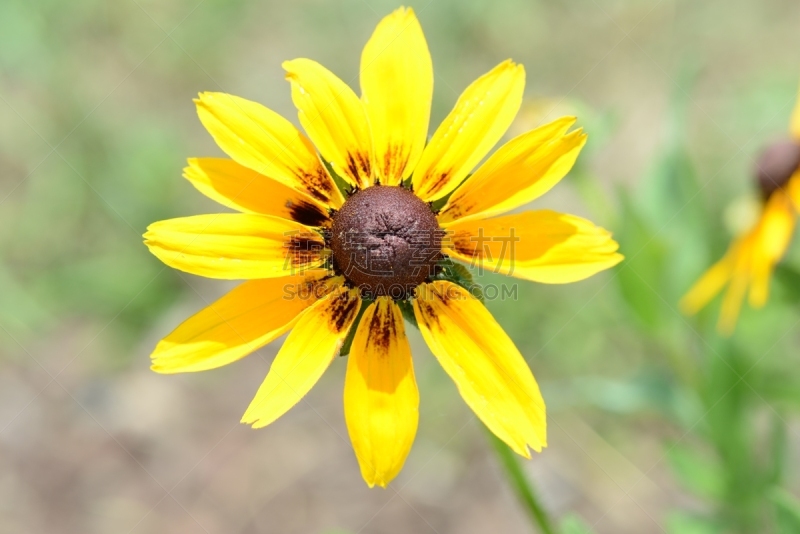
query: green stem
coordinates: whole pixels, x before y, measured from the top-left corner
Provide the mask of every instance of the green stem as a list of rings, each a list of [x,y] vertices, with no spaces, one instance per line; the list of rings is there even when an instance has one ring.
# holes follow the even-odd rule
[[[542,534],[556,534],[548,514],[538,500],[533,487],[523,471],[519,460],[514,452],[503,442],[487,429],[486,429],[493,447],[505,470],[509,481],[519,500],[526,509]]]

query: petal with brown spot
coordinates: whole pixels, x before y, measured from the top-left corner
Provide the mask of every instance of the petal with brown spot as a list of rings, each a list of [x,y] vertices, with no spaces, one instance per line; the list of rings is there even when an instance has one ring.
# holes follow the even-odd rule
[[[171,267],[201,276],[224,279],[247,279],[281,277],[320,266],[324,263],[327,254],[322,236],[303,225],[293,221],[265,215],[225,213],[194,216],[161,221],[151,224],[144,236],[145,243],[153,254]]]
[[[329,207],[339,208],[344,200],[339,190],[319,159],[312,143],[287,120],[271,110],[255,102],[224,93],[204,92],[195,101],[199,118],[220,147],[236,162],[312,197]]]
[[[483,305],[463,288],[447,281],[437,281],[420,285],[413,303],[415,315],[423,337],[434,355],[455,383],[462,397],[483,423],[499,438],[520,455],[530,458],[529,447],[538,452],[546,445],[546,429],[545,406],[537,384],[527,364],[511,340]]]
[[[287,78],[291,83],[293,101],[298,110],[298,117],[303,127],[323,157],[341,177],[363,189],[374,184],[374,176],[372,165],[372,146],[369,127],[362,102],[349,86],[320,64],[308,59],[301,58],[283,63]]]
[[[422,29],[412,9],[400,7],[380,22],[362,52],[360,72],[362,95],[373,139],[377,175],[382,185],[398,185],[412,173],[422,153],[427,138],[434,79],[432,61]]]
[[[377,485],[384,487],[399,473],[411,448],[417,430],[419,397],[413,369],[410,347],[405,333],[403,316],[398,306],[389,297],[380,297],[366,308],[357,329],[349,356],[344,394],[345,416],[349,433],[362,475],[369,486]]]
[[[548,210],[538,210],[487,219],[456,221],[446,226],[447,233],[442,243],[444,252],[475,267],[541,283],[568,283],[584,279],[619,263],[624,258],[617,252],[618,246],[609,232],[580,217]]]
[[[152,354],[152,370],[161,373],[195,372],[221,367],[244,357],[281,336],[293,326],[302,312],[344,281],[341,277],[329,278],[326,270],[313,270],[302,274],[286,277],[247,281],[185,321],[180,326],[159,342]]]
[[[242,212],[263,214],[293,220],[307,226],[317,227],[329,222],[328,210],[324,204],[310,196],[241,165],[230,159],[218,158],[190,158],[184,172],[184,177],[192,183],[201,193],[225,206]]]
[[[282,346],[271,366],[269,373],[242,418],[242,423],[250,424],[255,428],[261,428],[273,422],[301,400],[322,375],[338,352],[360,308],[361,300],[357,290],[350,290],[340,287],[315,303],[304,312]]]
[[[564,117],[513,139],[501,147],[467,179],[453,194],[438,215],[439,223],[445,225],[453,221],[488,217],[505,213],[530,202],[542,195],[557,183],[569,172],[586,141],[586,135],[580,129],[566,133],[575,121],[575,117]]]
[[[509,60],[502,63],[473,82],[460,96],[454,108],[438,128],[424,150],[413,175],[414,192],[425,201],[433,201],[443,197],[454,190],[502,137],[514,118],[520,106],[525,83],[525,69]]]

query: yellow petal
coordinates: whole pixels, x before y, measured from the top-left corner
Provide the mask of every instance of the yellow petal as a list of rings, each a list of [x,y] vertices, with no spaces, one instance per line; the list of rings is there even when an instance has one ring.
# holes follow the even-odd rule
[[[783,190],[777,190],[770,196],[761,219],[756,229],[751,261],[752,277],[749,296],[750,305],[757,309],[767,303],[769,292],[769,282],[775,267],[785,254],[789,246],[796,223],[796,216],[794,208],[788,194]]]
[[[750,306],[757,309],[762,307],[767,303],[769,295],[769,285],[773,269],[775,264],[770,263],[765,257],[756,255],[753,259],[751,270],[751,281],[748,295],[748,299]]]
[[[189,166],[184,169],[184,177],[192,183],[201,193],[225,206],[243,212],[264,214],[292,220],[308,226],[320,226],[329,220],[328,211],[325,205],[309,196],[258,173],[229,159],[219,158],[193,158],[188,160]]]
[[[441,244],[445,253],[480,268],[542,283],[568,283],[584,279],[619,263],[624,258],[617,252],[618,246],[609,232],[580,217],[547,210],[531,211],[484,220],[457,221],[447,226],[448,234]]]
[[[311,306],[304,312],[278,352],[267,376],[242,418],[241,423],[252,424],[253,428],[261,428],[276,420],[298,402],[315,384],[338,352],[360,308],[361,300],[357,289],[338,288]]]
[[[723,288],[728,282],[732,275],[735,262],[735,251],[728,253],[703,274],[700,278],[681,299],[679,306],[683,312],[688,315],[693,315],[708,304]]]
[[[433,70],[431,58],[423,32],[412,9],[401,7],[380,22],[362,53],[360,74],[362,97],[372,133],[376,174],[383,185],[397,185],[411,174],[422,153],[427,137],[433,86]]]
[[[417,297],[413,301],[415,316],[424,339],[446,372],[454,381],[464,400],[487,427],[517,453],[530,458],[528,446],[539,452],[546,444],[546,428],[545,405],[535,380],[527,364],[513,343],[484,306],[461,287],[446,281],[437,281],[417,287]]]
[[[380,297],[365,310],[355,335],[348,362],[344,394],[344,404],[346,423],[363,478],[371,488],[377,484],[383,488],[399,473],[411,448],[417,430],[419,397],[413,369],[410,347],[404,331],[404,321],[400,309],[387,297]]]
[[[750,279],[753,242],[752,236],[748,236],[736,250],[734,258],[730,283],[724,295],[717,327],[718,331],[725,336],[731,335],[734,331]]]
[[[796,171],[790,179],[786,187],[787,193],[792,202],[796,212],[800,212],[800,171]]]
[[[224,279],[248,279],[286,276],[310,268],[321,266],[324,261],[324,241],[319,234],[296,222],[269,216],[250,214],[211,214],[172,219],[151,224],[144,236],[145,243],[153,254],[170,267],[201,276]]]
[[[499,149],[471,176],[453,194],[438,216],[441,225],[452,221],[487,217],[503,213],[528,203],[542,195],[557,183],[569,172],[586,141],[586,135],[580,129],[567,134],[567,130],[575,123],[575,117],[565,117],[514,138]]]
[[[785,254],[790,243],[796,220],[791,201],[785,191],[777,190],[770,196],[761,219],[757,228],[759,253],[764,255],[770,262],[777,263]]]
[[[791,116],[790,125],[790,134],[795,140],[800,141],[800,92]]]
[[[302,58],[284,62],[282,67],[287,71],[286,78],[291,82],[293,102],[299,111],[298,116],[303,127],[316,146],[323,158],[331,164],[335,172],[352,184],[362,188],[368,187],[373,184],[371,139],[369,128],[363,104],[350,87],[319,63]]]
[[[159,342],[151,356],[153,370],[160,373],[194,372],[220,367],[240,359],[277,338],[293,326],[301,312],[344,281],[341,277],[327,278],[326,270],[315,270],[296,276],[247,281],[187,320],[166,337]]]
[[[257,103],[228,94],[204,92],[195,100],[200,120],[221,148],[238,163],[312,197],[333,208],[339,208],[343,202],[343,197],[320,161],[312,143],[287,120],[271,110]]]
[[[775,267],[785,254],[790,243],[796,222],[796,214],[790,191],[777,190],[770,196],[756,225],[749,231],[735,240],[724,257],[713,266],[698,280],[681,301],[680,305],[685,314],[693,314],[706,305],[729,281],[730,284],[723,298],[718,326],[718,330],[724,335],[730,335],[734,331],[745,295],[749,292],[749,304],[755,308],[762,307],[768,301],[770,280]]]
[[[413,184],[416,194],[426,201],[436,200],[453,191],[501,138],[511,123],[520,106],[525,82],[524,68],[508,60],[473,82],[460,96],[454,108],[441,124],[426,147],[413,175]]]

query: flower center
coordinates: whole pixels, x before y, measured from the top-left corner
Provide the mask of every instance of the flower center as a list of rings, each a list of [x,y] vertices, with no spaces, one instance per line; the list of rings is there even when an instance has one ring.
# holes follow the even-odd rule
[[[759,185],[765,197],[769,197],[774,191],[785,186],[794,173],[800,168],[800,146],[792,141],[781,141],[766,148],[758,160],[756,171]]]
[[[352,285],[359,288],[366,298],[389,296],[397,300],[404,299],[412,295],[415,287],[434,274],[436,264],[441,256],[441,241],[443,233],[430,207],[411,192],[401,187],[387,186],[373,186],[358,192],[349,198],[334,216],[330,237],[330,245],[333,255],[334,268],[343,274]]]

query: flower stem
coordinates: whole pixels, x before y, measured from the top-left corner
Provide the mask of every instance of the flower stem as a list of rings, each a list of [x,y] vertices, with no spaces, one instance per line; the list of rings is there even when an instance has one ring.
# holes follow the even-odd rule
[[[506,473],[507,477],[521,504],[525,507],[531,518],[538,527],[542,534],[557,534],[547,513],[539,501],[532,485],[523,471],[519,460],[510,448],[490,431],[486,429],[494,449]]]

